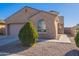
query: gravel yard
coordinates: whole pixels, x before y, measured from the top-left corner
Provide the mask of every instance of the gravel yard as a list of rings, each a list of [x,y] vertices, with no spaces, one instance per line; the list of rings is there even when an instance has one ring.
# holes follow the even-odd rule
[[[71,55],[75,56],[79,54],[77,54],[79,49],[76,47],[75,43],[73,38],[71,38],[71,42],[73,43],[61,43],[47,42],[39,42],[34,46],[29,48],[25,47],[22,47],[19,43],[19,41],[16,41],[3,46],[0,46],[0,51],[8,53],[7,55],[6,53],[6,57],[8,55],[16,55],[29,56],[66,56],[64,55],[68,56],[66,55]]]

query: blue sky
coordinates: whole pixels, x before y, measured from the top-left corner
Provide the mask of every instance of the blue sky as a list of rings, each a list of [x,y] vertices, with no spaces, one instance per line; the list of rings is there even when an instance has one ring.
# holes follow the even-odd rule
[[[64,21],[65,27],[68,27],[73,26],[79,23],[79,4],[75,3],[77,4],[74,4],[70,3],[72,4],[65,3],[67,4],[62,3],[64,4],[60,3],[24,3],[26,4],[22,3],[18,3],[14,4],[8,3],[3,3],[1,4],[0,2],[0,19],[3,20],[4,20],[11,15],[16,12],[20,9],[24,7],[24,6],[28,6],[34,8],[47,11],[54,10],[60,12],[60,15],[63,16],[64,16]]]

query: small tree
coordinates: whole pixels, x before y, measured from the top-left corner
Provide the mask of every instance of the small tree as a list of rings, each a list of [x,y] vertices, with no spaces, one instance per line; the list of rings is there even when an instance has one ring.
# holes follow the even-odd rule
[[[79,32],[77,32],[75,39],[76,46],[79,47]]]
[[[37,42],[38,37],[38,33],[34,27],[31,21],[28,22],[24,25],[20,31],[18,37],[19,35],[19,40],[20,40],[23,46],[31,46]]]

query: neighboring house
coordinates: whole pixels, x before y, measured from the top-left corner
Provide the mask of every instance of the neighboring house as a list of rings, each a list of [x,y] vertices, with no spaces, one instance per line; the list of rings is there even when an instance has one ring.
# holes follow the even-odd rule
[[[75,34],[75,29],[72,27],[65,27],[64,30],[64,34],[68,34],[66,35],[73,37],[77,34]]]
[[[48,12],[44,11],[29,7],[28,8],[27,6],[23,8],[11,16],[9,17],[5,20],[6,22],[6,34],[8,35],[17,36],[20,30],[27,21],[31,20],[33,23],[33,24],[37,30],[39,34],[40,37],[38,38],[54,38],[58,39],[59,34],[63,34],[64,32],[64,17],[62,16],[57,15],[59,14],[59,13],[55,11],[52,11]]]
[[[75,34],[77,34],[78,31],[79,33],[79,24],[75,25],[77,26],[73,26],[74,30],[75,30]]]
[[[5,22],[4,21],[0,21],[0,35],[6,34],[5,33]]]

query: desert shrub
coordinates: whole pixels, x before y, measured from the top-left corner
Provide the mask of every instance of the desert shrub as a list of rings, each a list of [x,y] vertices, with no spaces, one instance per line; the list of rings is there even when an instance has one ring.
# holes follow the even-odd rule
[[[79,32],[77,32],[75,39],[76,46],[79,47]]]
[[[30,21],[26,23],[21,29],[18,36],[19,36],[19,40],[20,40],[23,46],[30,46],[34,45],[37,41],[38,37],[38,33],[34,26],[33,25],[31,21]]]

